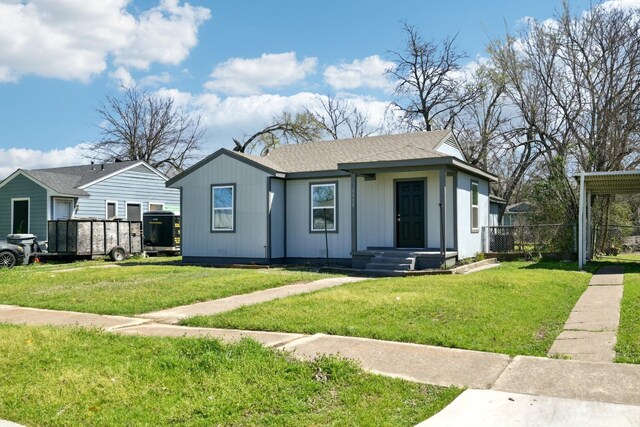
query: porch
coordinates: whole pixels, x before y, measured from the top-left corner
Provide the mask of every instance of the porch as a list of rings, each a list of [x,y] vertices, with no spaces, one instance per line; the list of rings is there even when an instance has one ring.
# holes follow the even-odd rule
[[[458,251],[448,251],[444,254],[438,249],[427,249],[423,250],[417,249],[377,248],[367,248],[369,249],[352,252],[352,268],[361,270],[376,271],[407,271],[431,269],[435,269],[443,267],[452,267],[456,263],[458,255]]]

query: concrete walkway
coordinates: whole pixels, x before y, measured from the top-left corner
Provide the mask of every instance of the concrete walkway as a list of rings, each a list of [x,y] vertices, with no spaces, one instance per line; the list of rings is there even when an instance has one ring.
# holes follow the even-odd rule
[[[257,304],[294,295],[306,293],[350,283],[366,280],[368,278],[344,277],[338,277],[319,280],[307,283],[300,283],[262,290],[247,294],[232,296],[215,300],[202,302],[168,309],[144,314],[138,316],[147,319],[153,319],[159,322],[172,324],[177,323],[182,319],[198,315],[213,315],[234,310],[243,306]]]
[[[623,292],[623,267],[619,266],[603,267],[594,274],[587,289],[579,299],[564,326],[564,330],[556,339],[549,351],[549,355],[565,355],[574,360],[601,362],[612,362],[616,355],[614,350],[620,316],[620,304]]]
[[[417,426],[420,427],[493,427],[516,426],[565,427],[569,426],[584,427],[599,427],[603,426],[632,427],[640,425],[640,407],[634,406],[539,396],[488,390],[466,390],[442,411]]]
[[[364,369],[376,373],[422,383],[496,390],[508,392],[623,404],[640,405],[640,365],[603,363],[518,356],[514,358],[501,354],[351,337],[333,336],[321,334],[311,335],[271,332],[230,330],[210,328],[194,328],[157,323],[144,319],[7,306],[0,306],[0,323],[39,325],[70,325],[103,328],[114,333],[127,335],[162,336],[178,337],[183,336],[206,336],[232,342],[247,337],[257,340],[267,346],[292,352],[295,357],[307,359],[324,354],[337,355],[358,361]]]

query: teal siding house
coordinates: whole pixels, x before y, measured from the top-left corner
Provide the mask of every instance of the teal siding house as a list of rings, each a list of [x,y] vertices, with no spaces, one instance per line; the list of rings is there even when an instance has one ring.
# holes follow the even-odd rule
[[[143,161],[126,161],[110,163],[32,170],[19,169],[0,183],[0,240],[5,238],[7,234],[20,233],[36,234],[40,240],[47,240],[47,220],[88,218],[107,219],[142,220],[142,214],[147,211],[162,210],[180,213],[180,195],[179,190],[166,187],[167,177]]]

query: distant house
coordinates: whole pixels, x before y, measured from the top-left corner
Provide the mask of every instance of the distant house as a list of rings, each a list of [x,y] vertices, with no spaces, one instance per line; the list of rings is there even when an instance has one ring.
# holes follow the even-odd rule
[[[529,215],[533,210],[534,206],[532,204],[525,202],[520,202],[514,204],[508,205],[505,210],[502,221],[502,225],[507,226],[521,226],[529,224]]]
[[[389,135],[280,146],[262,157],[221,149],[167,182],[168,187],[180,189],[182,198],[182,248],[184,261],[216,264],[243,263],[329,263],[370,269],[417,269],[437,266],[473,256],[482,250],[481,229],[489,223],[489,183],[497,177],[468,163],[451,131],[433,131],[399,135]]]
[[[162,210],[179,211],[180,204],[179,191],[165,186],[167,177],[143,161],[127,161],[110,163],[32,170],[19,169],[0,183],[0,239],[11,233],[32,233],[44,241],[47,237],[47,221],[54,219],[87,218],[120,218],[130,220],[141,220],[144,212],[151,210]]]
[[[490,195],[490,205],[489,222],[488,226],[497,226],[501,225],[499,222],[499,213],[500,207],[505,205],[506,201],[502,198],[494,195]]]

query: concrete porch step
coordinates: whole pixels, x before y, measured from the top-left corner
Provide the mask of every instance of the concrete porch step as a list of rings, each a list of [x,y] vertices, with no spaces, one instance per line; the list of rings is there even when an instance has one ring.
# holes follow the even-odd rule
[[[415,257],[391,257],[381,256],[377,256],[373,258],[372,258],[371,262],[380,263],[394,263],[398,264],[413,263],[415,262]]]
[[[371,262],[366,265],[366,270],[390,270],[395,271],[393,270],[405,271],[413,269],[413,263],[402,263],[404,264],[392,263]]]

